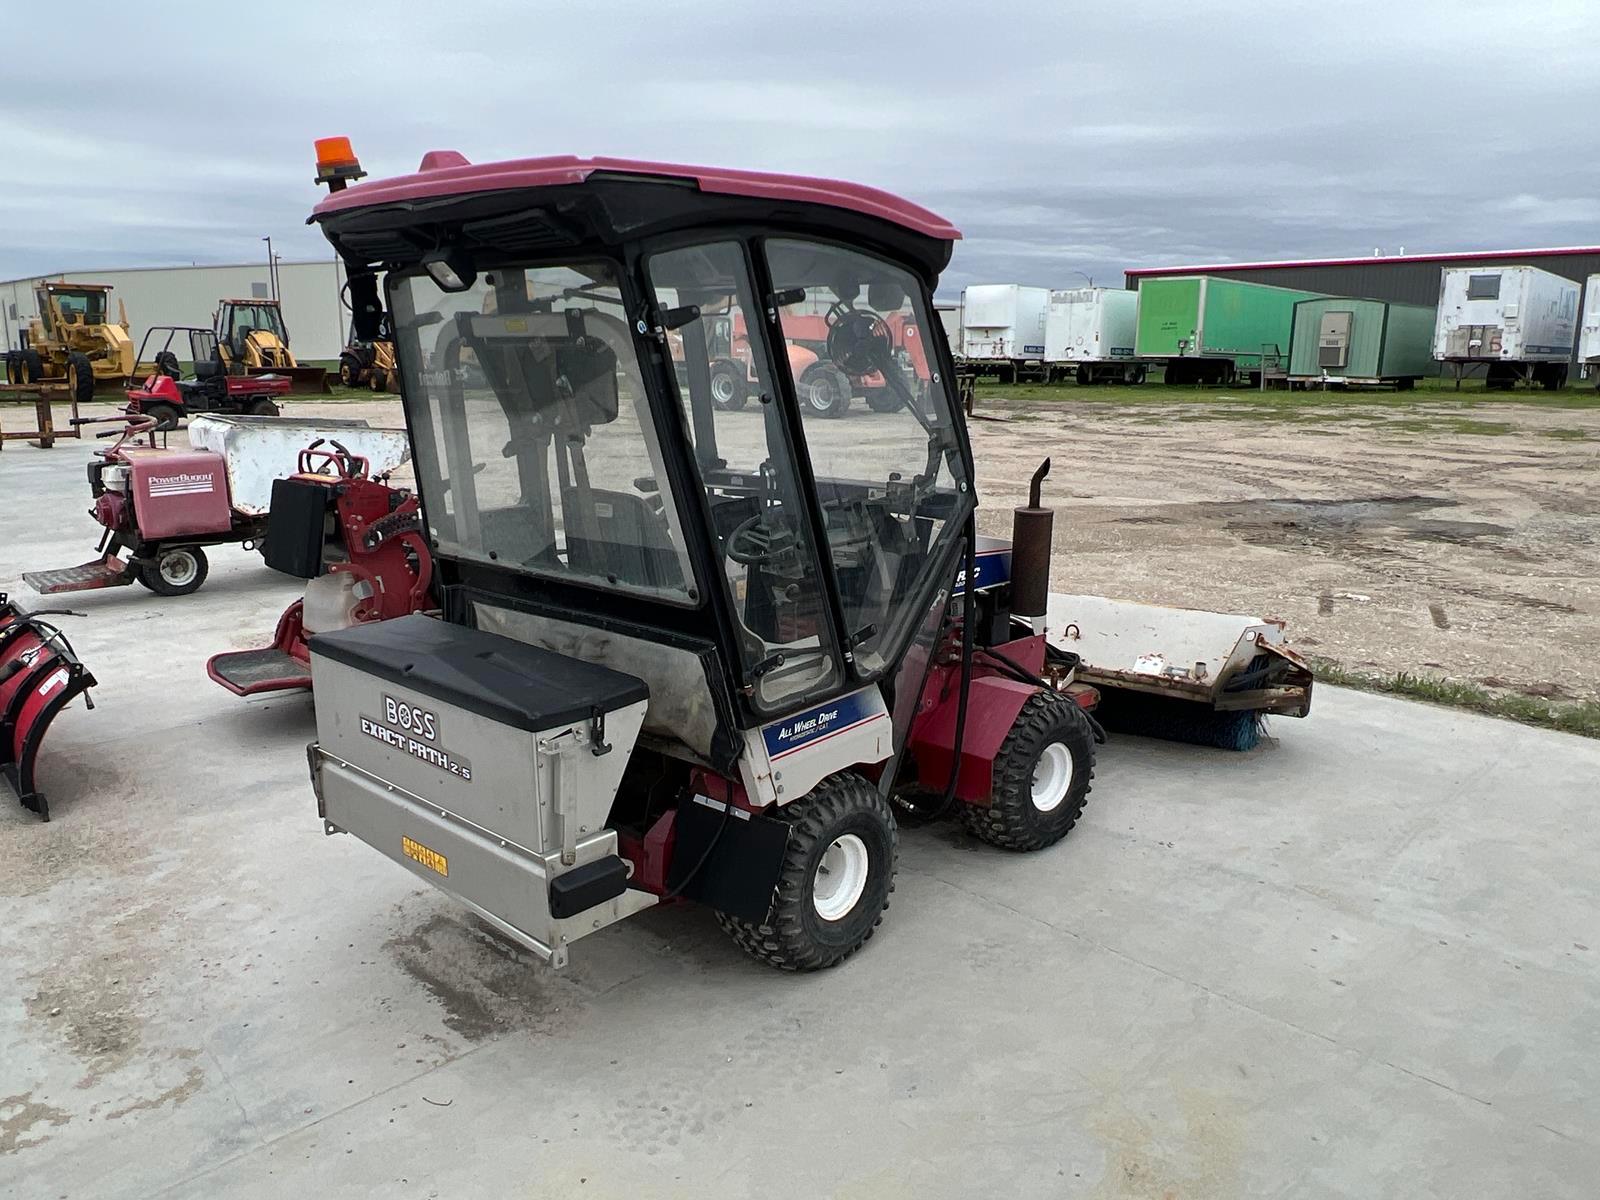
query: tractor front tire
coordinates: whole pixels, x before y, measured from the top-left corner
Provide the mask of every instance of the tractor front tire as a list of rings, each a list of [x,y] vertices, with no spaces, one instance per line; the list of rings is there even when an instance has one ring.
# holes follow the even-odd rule
[[[137,578],[142,585],[158,595],[169,597],[188,595],[198,590],[208,576],[208,561],[203,549],[197,546],[175,546],[159,550],[154,559],[140,565]]]
[[[815,363],[801,375],[798,388],[805,410],[825,418],[836,418],[844,415],[850,404],[852,391],[849,379],[839,368],[829,363]]]
[[[897,828],[891,808],[873,784],[853,771],[841,771],[823,780],[810,794],[778,810],[776,817],[791,826],[786,851],[767,919],[758,923],[718,913],[719,923],[741,949],[762,962],[786,971],[816,971],[837,965],[870,940],[890,902],[897,862]]]
[[[66,376],[69,392],[75,401],[81,404],[93,402],[95,388],[95,380],[92,363],[86,354],[79,352],[69,352],[66,365]]]
[[[338,377],[341,385],[348,388],[358,387],[360,380],[361,366],[355,356],[347,354],[340,357],[338,368]]]
[[[961,805],[961,819],[973,834],[997,847],[1020,851],[1039,850],[1060,841],[1076,825],[1090,790],[1095,758],[1093,736],[1088,719],[1073,701],[1053,691],[1039,691],[1025,703],[994,762],[990,806]]]
[[[714,407],[721,411],[738,411],[744,407],[748,398],[748,383],[745,372],[740,364],[730,359],[719,359],[712,363],[710,369],[710,391]]]
[[[175,406],[162,402],[143,405],[142,411],[143,415],[155,421],[155,430],[160,431],[170,431],[178,428],[181,418],[181,413]]]

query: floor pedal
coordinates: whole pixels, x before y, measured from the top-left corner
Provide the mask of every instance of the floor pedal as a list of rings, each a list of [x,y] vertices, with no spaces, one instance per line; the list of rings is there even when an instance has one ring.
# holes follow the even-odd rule
[[[238,695],[245,696],[272,691],[309,688],[312,683],[309,664],[275,647],[262,649],[225,653],[212,656],[207,665],[208,674],[215,681]]]

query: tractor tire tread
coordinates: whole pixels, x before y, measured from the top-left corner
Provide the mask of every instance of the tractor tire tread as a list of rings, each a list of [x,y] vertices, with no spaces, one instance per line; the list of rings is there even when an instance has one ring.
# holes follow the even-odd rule
[[[791,830],[771,909],[765,922],[752,922],[720,912],[716,916],[723,930],[749,955],[780,970],[802,972],[834,967],[864,946],[881,924],[895,887],[899,835],[891,807],[871,782],[852,771],[842,771],[822,781],[809,795],[778,811],[775,818],[789,823]],[[811,856],[819,841],[845,817],[866,811],[881,819],[887,831],[889,854],[887,882],[882,904],[864,933],[852,946],[820,946],[804,929],[803,910],[808,901],[806,889],[812,874]]]
[[[1072,700],[1052,691],[1041,691],[1028,698],[994,760],[992,798],[990,806],[963,804],[958,807],[964,824],[971,834],[996,847],[1023,852],[1042,849],[1061,840],[1074,828],[1086,804],[1094,775],[1094,741],[1089,720]],[[1034,766],[1046,745],[1059,739],[1067,744],[1077,765],[1081,748],[1088,769],[1076,769],[1068,793],[1049,821],[1041,823],[1032,805],[1031,792]]]

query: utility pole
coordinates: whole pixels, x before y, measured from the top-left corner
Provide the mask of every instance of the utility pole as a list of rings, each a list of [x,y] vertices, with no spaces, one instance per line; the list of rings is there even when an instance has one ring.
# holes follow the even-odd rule
[[[260,239],[266,243],[267,251],[267,263],[269,271],[269,288],[273,301],[280,300],[276,260],[272,248],[272,240],[269,234]]]

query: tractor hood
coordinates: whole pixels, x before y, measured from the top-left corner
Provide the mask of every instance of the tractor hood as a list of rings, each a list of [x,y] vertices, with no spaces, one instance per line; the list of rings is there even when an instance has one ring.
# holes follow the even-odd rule
[[[416,174],[357,184],[329,195],[316,206],[308,222],[318,223],[346,257],[375,264],[408,262],[445,241],[515,252],[619,241],[708,224],[747,222],[834,231],[877,244],[919,268],[931,284],[948,261],[959,232],[950,222],[920,206],[875,188],[846,182],[798,176],[619,159],[554,156],[475,165],[453,150],[426,153]]]

